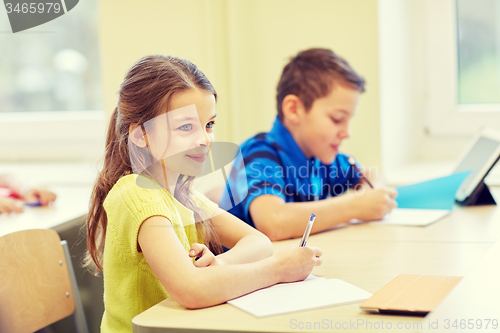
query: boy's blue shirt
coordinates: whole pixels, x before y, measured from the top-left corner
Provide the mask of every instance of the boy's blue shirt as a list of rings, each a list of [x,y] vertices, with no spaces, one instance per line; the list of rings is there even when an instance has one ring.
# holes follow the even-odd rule
[[[224,191],[221,201],[220,207],[230,212],[250,225],[254,226],[249,210],[250,203],[259,196],[267,194],[279,196],[286,202],[304,202],[324,199],[330,196],[339,195],[355,185],[361,177],[348,162],[348,156],[339,152],[331,165],[326,165],[314,158],[307,158],[283,123],[277,117],[270,132],[258,134],[242,143],[240,147],[244,165],[233,165],[228,181],[233,197],[244,198],[236,201],[240,203],[233,207],[232,206],[228,191]],[[247,190],[248,194],[244,197]]]

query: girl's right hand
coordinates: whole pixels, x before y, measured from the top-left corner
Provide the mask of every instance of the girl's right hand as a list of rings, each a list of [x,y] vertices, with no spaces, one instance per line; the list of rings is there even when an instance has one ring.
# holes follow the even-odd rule
[[[320,248],[312,246],[299,247],[298,245],[290,245],[273,255],[276,265],[275,265],[280,283],[294,282],[304,280],[311,272],[314,267],[322,264],[322,258],[321,260],[322,251]]]

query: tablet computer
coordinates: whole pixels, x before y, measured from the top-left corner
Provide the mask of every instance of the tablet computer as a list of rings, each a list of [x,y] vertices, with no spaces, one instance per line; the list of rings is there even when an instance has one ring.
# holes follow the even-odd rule
[[[475,204],[478,198],[484,195],[491,197],[492,202],[488,203],[495,203],[488,189],[484,183],[484,179],[488,173],[493,167],[500,157],[500,131],[490,128],[483,128],[477,132],[460,157],[456,168],[454,172],[460,172],[470,170],[470,174],[463,182],[456,193],[455,198],[458,203],[466,205]],[[485,195],[484,190],[488,192]]]

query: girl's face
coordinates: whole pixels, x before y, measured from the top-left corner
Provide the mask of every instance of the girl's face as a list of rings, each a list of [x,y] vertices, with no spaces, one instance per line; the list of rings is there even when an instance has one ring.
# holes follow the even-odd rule
[[[215,96],[209,92],[194,88],[172,95],[169,111],[147,122],[145,126],[150,152],[156,161],[163,160],[168,175],[182,174],[190,176],[197,176],[203,173],[210,148],[210,143],[214,140],[215,108]],[[168,179],[169,184],[175,183],[176,179]]]

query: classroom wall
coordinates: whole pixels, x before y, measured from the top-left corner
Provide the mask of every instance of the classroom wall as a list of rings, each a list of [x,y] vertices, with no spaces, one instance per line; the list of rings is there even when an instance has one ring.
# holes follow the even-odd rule
[[[419,106],[416,90],[418,85],[417,77],[422,74],[417,65],[416,39],[407,37],[415,35],[414,29],[418,26],[414,21],[415,17],[411,14],[415,9],[411,1],[403,0],[378,0],[380,72],[380,103],[382,159],[382,166],[385,172],[389,174],[413,161],[417,147],[415,138],[421,121],[417,111]]]
[[[213,83],[219,94],[216,139],[238,143],[256,133],[269,130],[276,114],[275,99],[275,89],[282,69],[289,57],[304,49],[312,47],[328,47],[346,58],[357,71],[367,79],[367,88],[352,124],[353,137],[344,143],[343,149],[354,155],[365,165],[381,166],[380,112],[379,101],[379,65],[377,0],[319,0],[315,1],[295,0],[233,0],[153,1],[109,0],[100,2],[100,45],[105,107],[110,115],[116,104],[117,91],[127,69],[142,56],[155,53],[170,54],[189,59],[199,66]]]
[[[378,0],[379,47],[380,61],[380,113],[382,157],[382,166],[384,173],[395,183],[402,181],[417,181],[434,177],[451,171],[450,167],[467,143],[471,136],[449,136],[431,134],[428,128],[428,114],[436,110],[429,110],[429,73],[433,70],[428,61],[440,51],[429,47],[429,35],[426,11],[432,11],[437,2],[430,0]],[[412,174],[413,166],[428,164],[429,171],[422,170]],[[439,165],[449,165],[443,169]]]

